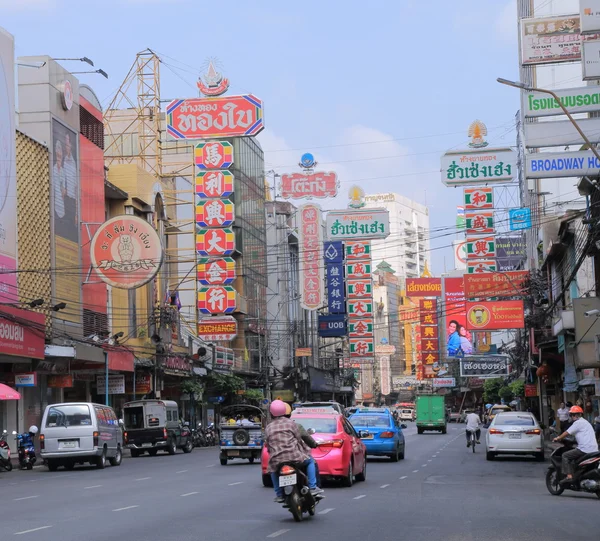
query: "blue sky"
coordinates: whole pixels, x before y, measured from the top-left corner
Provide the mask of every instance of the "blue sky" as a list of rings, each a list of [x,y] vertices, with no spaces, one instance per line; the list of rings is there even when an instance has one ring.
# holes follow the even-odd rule
[[[337,171],[342,186],[337,200],[324,207],[345,206],[347,189],[355,182],[369,193],[395,191],[430,206],[432,229],[453,226],[462,191],[441,185],[439,158],[447,149],[465,146],[468,126],[476,117],[487,123],[490,145],[515,145],[514,116],[519,106],[517,91],[497,84],[496,77],[518,78],[518,65],[515,0],[378,0],[368,3],[355,0],[303,1],[206,2],[201,0],[0,0],[1,25],[15,36],[17,55],[47,54],[54,57],[89,57],[110,75],[108,82],[98,75],[82,75],[79,79],[93,87],[105,106],[128,72],[137,52],[150,47],[166,62],[161,68],[161,94],[164,99],[197,96],[195,82],[208,57],[217,57],[234,93],[252,92],[264,101],[266,129],[259,137],[266,153],[266,170],[293,171],[303,151],[313,151],[322,169]],[[451,248],[432,250],[431,261],[435,273],[453,265]],[[432,247],[449,246],[453,237],[433,232]],[[79,64],[63,63],[75,71]]]

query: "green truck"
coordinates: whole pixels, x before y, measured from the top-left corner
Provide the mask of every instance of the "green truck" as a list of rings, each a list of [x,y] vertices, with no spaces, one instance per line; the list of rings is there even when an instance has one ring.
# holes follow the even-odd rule
[[[439,431],[445,435],[447,431],[447,422],[445,404],[445,397],[436,395],[422,395],[416,397],[416,422],[418,434],[422,434],[426,430],[432,430]]]

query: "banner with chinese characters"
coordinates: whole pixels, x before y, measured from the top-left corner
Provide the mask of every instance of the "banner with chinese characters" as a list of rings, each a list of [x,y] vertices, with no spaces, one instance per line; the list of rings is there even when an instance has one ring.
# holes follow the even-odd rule
[[[300,297],[301,306],[307,310],[316,310],[322,307],[324,302],[324,276],[323,243],[322,213],[320,206],[313,204],[305,204],[299,208],[300,221],[299,234],[300,269]]]
[[[344,258],[344,247],[342,241],[326,241],[323,247],[323,253],[325,264],[325,270],[327,293],[328,308],[329,314],[346,314],[346,304],[344,274],[344,268],[343,264]]]
[[[229,285],[236,279],[236,270],[235,259],[228,257],[224,257],[219,259],[199,258],[197,265],[197,278],[199,283],[206,286],[213,285]]]
[[[485,237],[479,237],[467,238],[466,246],[468,259],[488,259],[496,257],[496,245],[494,236],[487,236]]]

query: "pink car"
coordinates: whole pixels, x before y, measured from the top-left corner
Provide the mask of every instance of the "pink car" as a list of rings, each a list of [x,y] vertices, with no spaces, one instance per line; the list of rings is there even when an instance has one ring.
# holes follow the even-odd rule
[[[344,416],[331,410],[315,408],[302,408],[294,411],[291,418],[296,422],[312,433],[313,438],[319,443],[319,447],[312,450],[312,455],[318,466],[320,476],[330,478],[342,480],[344,486],[351,487],[355,479],[363,482],[366,478],[366,447],[352,426]],[[263,486],[272,486],[270,475],[267,468],[269,456],[266,444],[262,452],[261,462]]]

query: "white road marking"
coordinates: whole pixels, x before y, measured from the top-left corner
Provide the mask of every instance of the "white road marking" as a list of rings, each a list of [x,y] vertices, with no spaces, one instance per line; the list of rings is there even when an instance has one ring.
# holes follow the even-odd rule
[[[428,464],[423,464],[422,467],[426,467],[427,465]]]
[[[267,535],[267,538],[274,538],[279,536],[291,530],[287,529],[281,529],[269,535]]]
[[[30,496],[18,498],[17,498],[12,501],[19,501],[31,499],[37,498],[40,496],[38,495],[33,495],[35,496]]]
[[[213,465],[207,465],[206,468],[211,468],[215,466],[215,464],[211,464]]]
[[[185,497],[193,495],[198,494],[198,492],[189,492],[191,493],[186,493],[179,496],[184,497]]]
[[[398,479],[403,480],[407,478],[407,476],[403,476]]]
[[[38,531],[50,528],[52,528],[51,524],[46,526],[44,526],[32,529],[19,532],[17,532],[13,535],[21,535]]]
[[[245,482],[233,482],[235,483],[230,483],[229,486],[233,486],[242,484]]]
[[[413,473],[416,473],[420,470],[413,470]]]
[[[113,512],[118,512],[135,508],[140,507],[137,505],[134,505],[130,506],[114,509]]]
[[[138,478],[134,480],[136,481],[142,481],[151,479],[151,477],[142,477],[144,478]]]
[[[84,489],[90,489],[99,488],[103,486],[104,485],[94,485],[90,486],[84,487]]]
[[[428,461],[429,463],[433,461],[431,459],[430,458]]]
[[[317,514],[322,515],[328,514],[330,512],[336,509],[334,508],[327,508],[317,513]]]
[[[188,471],[189,470],[179,470],[181,471],[177,471],[176,474],[184,473]]]
[[[358,500],[363,498],[367,496],[363,494],[364,495],[360,495],[353,498],[354,500]]]
[[[380,488],[386,488],[391,485],[387,484],[383,484],[385,485],[381,485]]]

